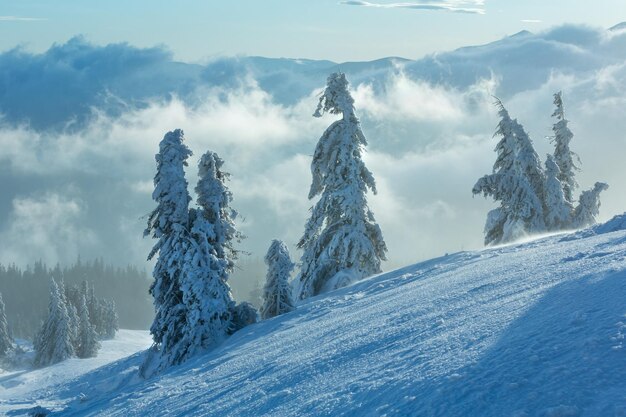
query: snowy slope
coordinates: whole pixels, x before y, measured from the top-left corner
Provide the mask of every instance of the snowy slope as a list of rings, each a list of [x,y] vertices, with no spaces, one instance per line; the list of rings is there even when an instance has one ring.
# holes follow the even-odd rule
[[[101,415],[118,416],[200,415],[205,416],[344,416],[550,416],[626,416],[626,351],[623,344],[626,331],[626,230],[601,234],[587,232],[554,236],[517,245],[453,254],[381,275],[310,301],[292,313],[245,328],[212,352],[146,381],[135,376],[140,357],[130,357],[49,389],[30,392],[29,398],[39,397],[41,404],[51,406],[63,416]],[[22,402],[5,398],[4,410]]]
[[[38,405],[45,407],[49,405],[53,406],[57,403],[54,399],[59,384],[71,385],[74,379],[97,368],[119,360],[140,351],[144,350],[151,345],[151,337],[147,331],[125,330],[119,330],[115,339],[102,342],[102,348],[96,358],[82,359],[75,358],[44,368],[31,370],[25,369],[9,372],[0,372],[0,416],[9,411],[24,408],[30,408],[34,406],[35,399],[51,399],[51,401],[37,401]]]

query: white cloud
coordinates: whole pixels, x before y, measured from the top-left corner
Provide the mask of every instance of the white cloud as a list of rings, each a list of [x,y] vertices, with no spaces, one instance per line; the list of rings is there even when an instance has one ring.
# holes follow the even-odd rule
[[[570,27],[551,36],[575,44],[584,53],[566,54],[569,71],[534,72],[535,67],[553,63],[553,55],[540,48],[542,56],[551,57],[545,62],[531,58],[542,45],[562,47],[555,41],[544,42],[533,35],[510,39],[496,48],[517,52],[514,68],[494,66],[492,74],[483,71],[501,55],[485,48],[462,51],[458,63],[448,56],[440,82],[419,80],[429,67],[399,68],[387,78],[374,78],[353,87],[357,111],[370,144],[365,161],[377,180],[379,194],[368,198],[390,248],[388,268],[462,249],[480,248],[486,212],[494,206],[490,201],[470,196],[474,181],[492,168],[496,140],[492,138],[497,119],[491,94],[499,94],[505,81],[516,86],[504,98],[509,111],[528,129],[542,158],[552,148],[545,136],[550,134],[553,92],[563,89],[567,112],[575,136],[573,145],[584,163],[578,180],[586,189],[599,179],[612,185],[603,198],[602,217],[606,219],[626,208],[626,185],[622,185],[626,122],[621,111],[626,104],[626,63],[614,61],[622,38],[601,39],[599,46]],[[26,127],[0,127],[0,161],[6,166],[0,174],[5,201],[27,202],[13,207],[4,231],[2,259],[15,255],[15,261],[34,261],[43,253],[47,259],[68,256],[52,244],[22,244],[17,235],[29,236],[44,216],[26,221],[24,205],[61,207],[65,216],[52,216],[66,235],[85,236],[83,246],[69,250],[126,262],[142,262],[152,241],[141,238],[145,215],[154,205],[150,197],[155,166],[154,155],[165,132],[182,127],[194,154],[187,172],[191,191],[195,183],[197,157],[210,148],[225,158],[225,169],[232,174],[233,205],[241,214],[241,228],[248,236],[243,245],[257,256],[262,256],[271,238],[282,238],[293,246],[301,235],[311,202],[306,199],[310,182],[309,163],[317,140],[334,117],[311,118],[316,102],[315,92],[292,105],[280,104],[251,81],[235,88],[202,90],[202,100],[192,106],[180,99],[150,102],[145,108],[130,110],[115,118],[100,114],[83,130],[72,133],[41,133]],[[67,182],[76,184],[71,191],[58,188]],[[488,78],[475,83],[476,72]]]
[[[374,3],[366,1],[356,0],[346,0],[339,3],[345,5],[392,9],[408,9],[434,11],[445,11],[458,13],[477,14],[485,14],[484,1],[478,0],[470,0],[466,1],[460,0],[447,0],[442,1],[438,0],[425,0],[418,2],[388,3]]]
[[[29,17],[9,16],[0,16],[0,22],[6,21],[17,22],[23,22],[40,21],[44,21],[48,19],[43,18],[33,17]]]
[[[14,199],[7,229],[0,233],[0,239],[3,243],[0,253],[0,260],[4,263],[12,263],[23,264],[39,260],[52,264],[56,262],[73,262],[85,246],[97,244],[97,238],[95,232],[80,225],[81,217],[85,216],[86,208],[84,202],[78,199],[70,199],[62,195],[54,193],[48,193],[40,197],[26,197]]]

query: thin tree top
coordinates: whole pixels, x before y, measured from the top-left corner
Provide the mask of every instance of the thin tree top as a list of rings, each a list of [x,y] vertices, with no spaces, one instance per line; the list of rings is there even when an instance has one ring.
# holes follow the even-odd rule
[[[198,194],[197,203],[206,210],[211,210],[215,216],[219,215],[219,210],[228,205],[232,198],[231,194],[224,185],[224,181],[228,178],[229,174],[221,171],[224,162],[215,152],[207,151],[201,158],[199,165],[199,179],[195,190]]]
[[[157,164],[157,172],[154,178],[155,187],[152,197],[159,204],[149,216],[147,226],[144,232],[144,237],[152,234],[154,238],[159,238],[170,231],[170,228],[185,224],[188,217],[188,205],[191,199],[187,191],[187,183],[185,176],[184,167],[188,165],[187,160],[192,154],[191,150],[184,144],[184,135],[182,129],[177,129],[166,134],[159,144],[159,152],[155,157]]]
[[[284,242],[280,240],[273,239],[264,260],[267,265],[271,265],[274,263],[279,262],[291,265],[293,265],[290,259],[290,254],[288,248]]]
[[[564,107],[562,99],[562,92],[560,91],[554,94],[554,100],[553,102],[556,107],[556,108],[552,116],[557,118],[557,120],[565,120],[564,109]]]
[[[343,114],[344,118],[350,115],[354,114],[354,100],[351,96],[348,90],[349,84],[344,73],[339,72],[330,74],[327,80],[327,86],[321,96],[316,110],[313,116],[316,117],[321,117],[324,113],[328,112],[332,114]]]

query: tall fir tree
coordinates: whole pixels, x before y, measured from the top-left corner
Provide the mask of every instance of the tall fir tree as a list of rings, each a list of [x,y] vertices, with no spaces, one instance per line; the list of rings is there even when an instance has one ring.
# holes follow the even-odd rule
[[[6,356],[13,348],[13,341],[10,335],[8,324],[6,316],[5,306],[1,293],[0,295],[0,357]]]
[[[59,287],[53,279],[50,280],[50,298],[48,316],[34,342],[35,353],[34,366],[44,366],[60,362],[74,356],[75,353],[72,338],[73,329],[71,327],[70,319],[64,297]]]
[[[265,257],[265,262],[268,267],[266,278],[266,282],[263,289],[263,303],[260,312],[262,319],[266,319],[286,313],[294,309],[294,303],[292,297],[292,289],[289,283],[289,279],[295,265],[291,260],[289,251],[285,243],[279,240],[273,240]]]
[[[542,163],[537,153],[534,148],[532,141],[522,125],[515,118],[513,121],[513,129],[516,139],[517,147],[515,161],[516,168],[519,174],[526,179],[533,193],[540,202],[534,211],[532,216],[527,223],[527,231],[531,233],[538,233],[546,231],[545,218],[545,175],[542,169]]]
[[[575,228],[584,228],[592,225],[596,223],[599,212],[600,204],[600,196],[601,192],[606,190],[610,187],[606,183],[596,182],[592,189],[583,191],[580,196],[578,204],[575,209],[573,214],[572,225]]]
[[[369,189],[376,194],[376,187],[373,175],[366,167],[362,159],[367,143],[354,109],[354,101],[348,90],[348,83],[344,73],[335,73],[330,75],[314,116],[321,117],[325,112],[342,116],[326,130],[318,142],[311,165],[312,177],[309,200],[319,196],[319,201],[312,207],[311,215],[306,224],[304,234],[296,246],[303,250],[300,273],[298,277],[298,298],[303,299],[350,283],[381,271],[381,261],[385,261],[387,248],[380,229],[367,203],[366,193]]]
[[[569,121],[565,118],[564,105],[563,106],[562,92],[554,93],[554,100],[553,102],[556,107],[552,115],[557,121],[552,128],[554,135],[552,138],[555,148],[554,155],[555,161],[559,168],[559,174],[558,178],[562,185],[565,198],[571,205],[574,201],[573,195],[578,186],[578,184],[575,178],[575,173],[580,170],[575,161],[578,158],[575,153],[570,150],[570,144],[574,136],[568,126]]]
[[[150,213],[144,235],[158,239],[147,259],[152,259],[158,252],[158,256],[153,272],[154,280],[149,290],[154,299],[156,314],[150,330],[153,337],[154,344],[151,354],[147,355],[142,374],[155,365],[160,368],[179,362],[181,358],[181,350],[179,344],[183,343],[186,320],[186,313],[181,286],[181,278],[185,254],[188,248],[189,236],[188,230],[190,197],[188,191],[184,168],[192,153],[184,143],[184,135],[182,130],[178,129],[165,135],[159,146],[159,152],[156,156],[157,170],[154,180],[155,189],[152,195],[158,206]],[[158,357],[158,363],[151,364],[154,356]]]
[[[207,151],[202,157],[199,163],[198,183],[195,188],[197,196],[197,203],[200,208],[199,214],[212,226],[213,232],[207,235],[210,244],[215,256],[227,262],[221,278],[226,281],[229,273],[233,271],[234,263],[237,259],[239,252],[235,248],[235,244],[245,237],[236,228],[234,221],[238,215],[236,211],[230,207],[232,200],[232,194],[226,185],[226,181],[230,178],[230,174],[221,170],[224,162],[215,152]]]
[[[497,157],[493,167],[493,173],[480,178],[474,186],[472,191],[474,195],[482,194],[486,197],[491,196],[494,200],[500,202],[500,207],[489,212],[485,228],[485,245],[504,243],[512,241],[528,233],[537,233],[545,230],[544,211],[544,177],[538,157],[526,132],[518,122],[510,117],[509,113],[500,100],[496,102],[498,108],[500,120],[494,135],[501,137],[495,148]]]
[[[223,161],[217,154],[209,151],[203,155],[199,163],[199,174],[196,189],[199,209],[191,209],[190,218],[192,226],[183,270],[181,287],[187,312],[185,351],[182,358],[191,356],[220,342],[227,334],[232,325],[232,312],[234,302],[227,280],[237,254],[232,242],[241,236],[235,227],[233,219],[237,215],[230,207],[232,196],[225,183],[229,175],[222,171]]]
[[[100,344],[98,340],[98,335],[93,325],[90,320],[87,304],[86,295],[82,292],[80,295],[80,302],[78,311],[79,325],[77,335],[78,345],[76,349],[76,355],[80,358],[86,358],[95,357],[100,347]]]
[[[112,300],[103,300],[103,319],[102,328],[103,328],[101,336],[104,339],[113,339],[116,333],[119,329],[119,319],[115,302]]]
[[[75,303],[72,297],[73,288],[65,286],[65,283],[62,277],[59,280],[58,284],[63,303],[66,307],[69,318],[70,328],[70,337],[75,353],[78,348],[79,344],[78,335],[79,327],[80,323],[78,314],[78,310],[76,306],[79,303]]]
[[[546,225],[549,230],[563,230],[569,228],[571,224],[573,211],[573,206],[565,197],[563,185],[559,179],[560,173],[559,168],[552,155],[548,154],[545,164],[546,181],[545,190],[546,220]]]

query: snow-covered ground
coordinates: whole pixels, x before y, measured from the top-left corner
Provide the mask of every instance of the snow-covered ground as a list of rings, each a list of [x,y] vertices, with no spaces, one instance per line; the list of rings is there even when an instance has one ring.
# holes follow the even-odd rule
[[[293,312],[243,329],[214,351],[145,381],[135,374],[142,357],[137,354],[75,377],[62,377],[63,367],[76,376],[76,366],[88,368],[87,362],[77,360],[58,365],[59,383],[54,386],[49,369],[1,380],[23,382],[22,386],[5,388],[1,410],[13,415],[9,410],[37,405],[49,407],[63,416],[188,416],[378,416],[507,417],[626,416],[626,231],[598,234],[589,231],[548,237],[520,244],[449,255],[381,275],[306,302]]]
[[[12,410],[14,415],[18,409],[29,409],[37,405],[45,407],[51,407],[58,406],[57,393],[60,386],[71,385],[75,379],[98,368],[144,350],[151,345],[151,338],[148,331],[122,330],[118,331],[115,339],[102,342],[102,347],[97,357],[88,359],[72,359],[47,367],[39,369],[19,369],[15,371],[7,372],[0,371],[0,415],[8,414]]]

